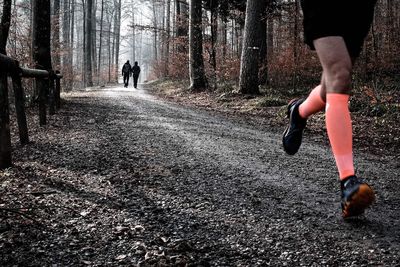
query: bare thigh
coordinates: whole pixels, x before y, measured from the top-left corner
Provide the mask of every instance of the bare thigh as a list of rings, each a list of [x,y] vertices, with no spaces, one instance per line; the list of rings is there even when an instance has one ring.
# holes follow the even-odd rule
[[[325,37],[314,40],[314,45],[323,69],[323,73],[321,83],[323,90],[328,93],[349,93],[351,84],[352,61],[343,38],[339,36],[331,36],[329,37]]]

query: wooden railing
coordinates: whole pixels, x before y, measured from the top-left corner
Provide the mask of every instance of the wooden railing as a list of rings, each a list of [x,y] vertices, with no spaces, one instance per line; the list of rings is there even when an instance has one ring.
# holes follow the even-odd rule
[[[60,108],[60,99],[61,85],[60,80],[63,76],[58,72],[36,69],[23,68],[19,66],[19,62],[5,55],[0,54],[0,170],[12,166],[11,151],[11,142],[8,93],[8,81],[7,77],[11,77],[15,100],[15,105],[19,134],[19,138],[22,145],[29,143],[29,137],[25,109],[25,95],[22,86],[21,78],[35,78],[36,87],[39,95],[39,119],[40,125],[46,125],[47,104],[49,107],[49,115],[55,114],[55,110]]]

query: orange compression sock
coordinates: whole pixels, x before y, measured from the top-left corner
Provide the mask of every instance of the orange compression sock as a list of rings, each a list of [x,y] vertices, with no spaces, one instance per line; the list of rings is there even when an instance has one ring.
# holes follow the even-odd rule
[[[321,85],[319,85],[313,89],[307,98],[299,107],[299,115],[303,118],[307,118],[313,114],[323,110],[324,109],[326,104],[321,97]]]
[[[326,116],[326,125],[329,138],[332,149],[341,180],[347,177],[355,174],[353,161],[352,140],[352,125],[349,108],[348,107],[349,95],[333,93],[327,93]]]

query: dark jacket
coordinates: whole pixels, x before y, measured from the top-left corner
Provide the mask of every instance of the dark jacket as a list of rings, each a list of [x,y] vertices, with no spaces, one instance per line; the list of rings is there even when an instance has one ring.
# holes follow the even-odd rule
[[[140,73],[141,69],[140,68],[138,65],[134,65],[132,68],[132,70],[131,70],[134,77],[138,77]]]
[[[132,67],[131,66],[129,62],[126,62],[123,66],[122,71],[122,75],[127,74],[129,74],[131,70]]]

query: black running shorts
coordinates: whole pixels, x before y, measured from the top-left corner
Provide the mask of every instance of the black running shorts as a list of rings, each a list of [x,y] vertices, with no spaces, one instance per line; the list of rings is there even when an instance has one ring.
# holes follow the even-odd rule
[[[304,18],[304,31],[305,43],[309,45],[312,50],[316,50],[313,44],[313,41],[319,38],[331,36],[339,36],[343,37],[349,52],[350,56],[354,58],[358,57],[362,49],[364,40],[368,33],[372,23],[374,14],[374,7],[377,0],[301,0],[301,2]]]

